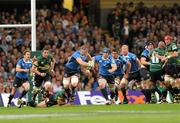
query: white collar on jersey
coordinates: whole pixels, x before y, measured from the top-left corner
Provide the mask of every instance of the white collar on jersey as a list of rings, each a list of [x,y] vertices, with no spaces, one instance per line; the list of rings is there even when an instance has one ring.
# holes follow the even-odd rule
[[[23,60],[25,63],[31,63],[31,60],[25,61],[24,57]]]
[[[102,56],[102,60],[108,60],[108,56],[106,59]]]

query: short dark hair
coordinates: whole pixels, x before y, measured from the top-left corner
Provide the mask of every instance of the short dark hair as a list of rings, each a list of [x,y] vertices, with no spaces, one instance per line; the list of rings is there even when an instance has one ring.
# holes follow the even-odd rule
[[[117,52],[118,54],[118,50],[119,49],[115,48],[111,50],[113,51],[111,52]]]
[[[27,51],[26,49],[23,53],[24,56],[28,51],[30,54],[31,51],[27,49]]]
[[[42,50],[42,52],[46,50],[48,51],[50,50],[46,47],[45,46]]]

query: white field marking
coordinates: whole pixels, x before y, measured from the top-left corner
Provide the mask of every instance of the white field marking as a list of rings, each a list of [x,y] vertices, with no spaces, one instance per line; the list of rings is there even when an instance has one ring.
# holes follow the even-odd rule
[[[4,115],[0,115],[0,120],[3,119],[21,119],[36,118],[40,118],[57,117],[70,117],[68,116],[75,117],[89,116],[106,115],[113,115],[130,114],[175,114],[180,113],[180,111],[171,111],[173,110],[165,111],[152,111],[154,110],[148,111],[134,111],[136,110],[128,111],[118,111],[98,110],[99,111],[89,112],[75,112],[59,113],[43,114],[21,114],[9,115],[11,114]]]

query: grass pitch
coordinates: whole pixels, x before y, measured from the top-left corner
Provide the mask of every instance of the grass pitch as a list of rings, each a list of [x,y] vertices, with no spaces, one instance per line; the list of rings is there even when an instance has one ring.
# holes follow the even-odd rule
[[[48,108],[38,108],[24,107],[20,109],[16,107],[5,108],[3,107],[0,108],[0,123],[33,123],[37,122],[40,123],[55,123],[59,122],[64,123],[75,123],[73,122],[82,123],[116,123],[120,122],[124,123],[128,122],[139,123],[180,123],[180,104],[147,104],[149,105],[143,104],[136,105],[134,104],[130,104],[128,105],[109,105],[111,106],[103,105],[98,105],[100,106],[95,105],[83,106],[68,106],[56,107],[56,106]]]

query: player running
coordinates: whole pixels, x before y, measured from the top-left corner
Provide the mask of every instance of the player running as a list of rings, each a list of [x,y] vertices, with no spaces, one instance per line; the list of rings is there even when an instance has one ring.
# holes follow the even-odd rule
[[[118,54],[118,50],[117,49],[113,49],[111,53],[111,54],[110,58],[111,57],[114,59],[117,66],[117,70],[114,71],[113,74],[115,78],[115,82],[116,82],[115,84],[116,88],[115,93],[117,98],[118,96],[118,90],[121,90],[124,97],[123,102],[121,103],[126,104],[128,103],[128,100],[126,94],[126,90],[128,82],[127,80],[129,72],[131,67],[131,63],[125,60],[122,56]],[[127,68],[125,71],[124,68],[127,64]],[[112,97],[111,97],[112,99],[114,98]],[[117,99],[118,98],[114,99],[117,100]]]
[[[54,59],[49,53],[49,50],[46,48],[45,47],[42,51],[41,55],[37,57],[37,60],[33,63],[32,70],[35,74],[34,81],[35,81],[34,86],[35,86],[33,90],[33,99],[31,100],[35,100],[38,93],[42,92],[44,88],[46,90],[50,84],[51,84],[49,80],[51,79],[51,77],[50,73],[53,73],[54,72],[53,68],[54,69],[55,60]],[[42,85],[42,89],[41,87]],[[45,85],[47,86],[44,86]]]
[[[20,61],[17,62],[16,69],[16,75],[13,85],[11,93],[9,97],[8,106],[9,107],[14,96],[16,92],[17,88],[22,87],[23,91],[21,95],[18,99],[18,104],[20,108],[21,106],[22,101],[23,103],[22,99],[23,95],[24,97],[28,91],[30,87],[28,80],[29,73],[32,66],[32,61],[30,59],[30,52],[29,50],[25,50],[23,53],[24,57],[18,60]]]
[[[110,53],[110,50],[108,48],[104,48],[102,51],[102,55],[98,55],[93,57],[93,58],[96,64],[97,62],[99,66],[99,67],[98,71],[99,70],[98,74],[99,72],[99,77],[98,81],[101,93],[102,93],[107,102],[106,104],[111,104],[112,98],[110,99],[108,96],[107,87],[106,89],[107,85],[107,83],[110,89],[110,93],[111,97],[114,97],[115,93],[115,88],[114,84],[115,84],[113,73],[117,68],[115,61],[109,57]]]
[[[65,70],[63,80],[63,86],[65,90],[65,91],[67,94],[68,100],[69,98],[70,103],[73,103],[75,94],[75,90],[78,84],[80,76],[79,73],[80,75],[80,70],[81,66],[88,67],[89,69],[93,67],[93,62],[91,62],[92,58],[88,52],[88,50],[87,46],[84,45],[80,48],[81,49],[73,53],[71,57],[69,59],[65,66]],[[88,61],[90,62],[87,62]]]

